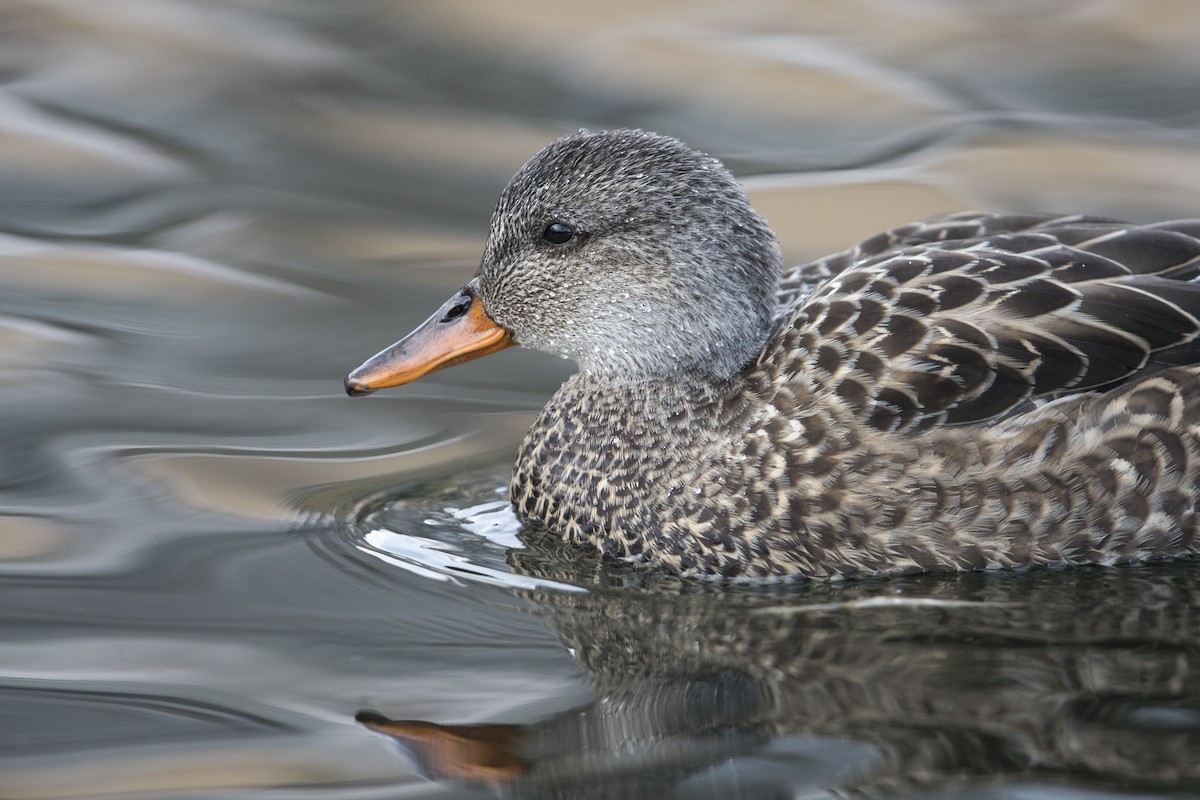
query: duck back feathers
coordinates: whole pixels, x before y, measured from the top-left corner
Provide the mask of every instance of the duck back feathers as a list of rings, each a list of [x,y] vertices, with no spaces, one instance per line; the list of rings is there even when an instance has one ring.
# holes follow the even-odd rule
[[[1200,354],[1200,241],[1188,223],[1139,226],[1085,217],[989,216],[973,214],[944,217],[883,233],[844,254],[795,269],[784,281],[783,294],[791,302],[758,362],[782,386],[788,374],[802,373],[858,412],[866,424],[881,431],[904,432],[940,424],[979,422],[1000,417],[1032,399],[1112,385],[1153,367],[1197,361]],[[813,272],[829,276],[803,294],[797,290]]]

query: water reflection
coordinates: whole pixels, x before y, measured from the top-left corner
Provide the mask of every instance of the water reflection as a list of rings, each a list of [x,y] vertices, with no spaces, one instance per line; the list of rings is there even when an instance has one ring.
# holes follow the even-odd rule
[[[791,796],[819,789],[839,795],[977,790],[1000,782],[1069,788],[1120,787],[1129,791],[1182,791],[1200,786],[1200,618],[1200,565],[1182,563],[1158,569],[1079,569],[1070,574],[970,575],[809,587],[784,592],[718,591],[612,575],[583,594],[541,590],[527,593],[583,670],[598,696],[595,701],[532,724],[446,725],[361,713],[359,722],[404,744],[430,776],[485,781],[507,797]],[[578,568],[536,550],[513,552],[519,570],[544,580],[579,580]]]

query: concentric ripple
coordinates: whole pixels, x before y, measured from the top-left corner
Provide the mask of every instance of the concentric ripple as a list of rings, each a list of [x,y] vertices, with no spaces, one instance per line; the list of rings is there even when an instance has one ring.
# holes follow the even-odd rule
[[[537,588],[579,592],[586,589],[571,583],[534,577],[514,571],[509,562],[510,552],[528,548],[520,536],[523,528],[507,500],[507,467],[461,475],[446,481],[397,496],[394,492],[374,496],[337,512],[342,543],[386,566],[430,580],[460,585],[475,583],[520,590]]]

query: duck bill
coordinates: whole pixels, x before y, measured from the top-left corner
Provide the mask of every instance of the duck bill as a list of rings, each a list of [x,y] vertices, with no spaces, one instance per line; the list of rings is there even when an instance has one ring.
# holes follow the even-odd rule
[[[403,385],[431,372],[494,353],[515,343],[509,331],[493,321],[484,309],[473,280],[408,336],[374,356],[351,373],[345,380],[346,392],[352,396],[361,396],[380,389]]]
[[[444,725],[418,720],[392,720],[372,712],[360,712],[355,719],[372,731],[392,738],[414,751],[424,771],[432,777],[498,782],[514,779],[529,771],[531,765],[521,754],[526,736],[521,726],[500,724],[462,725]]]

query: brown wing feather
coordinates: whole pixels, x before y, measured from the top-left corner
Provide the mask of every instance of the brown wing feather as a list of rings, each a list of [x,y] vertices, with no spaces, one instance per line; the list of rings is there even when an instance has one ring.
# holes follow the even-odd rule
[[[1029,399],[1116,384],[1151,368],[1200,360],[1200,223],[1189,221],[1145,226],[1081,217],[992,216],[975,214],[944,217],[879,234],[849,251],[800,268],[785,276],[780,298],[792,297],[794,304],[781,312],[778,330],[759,363],[777,373],[801,374],[821,391],[833,392],[875,429],[905,432],[934,425],[976,422],[1003,416]]]
[[[1049,215],[1003,215],[969,211],[941,215],[895,228],[876,235],[845,251],[794,267],[786,271],[782,277],[777,297],[782,314],[789,314],[797,301],[852,265],[857,265],[865,259],[907,247],[938,242],[976,240],[991,235],[1008,234],[1073,224],[1124,224],[1119,221],[1096,217]],[[1159,223],[1160,226],[1185,225],[1193,221]],[[1200,229],[1190,234],[1200,239]]]

